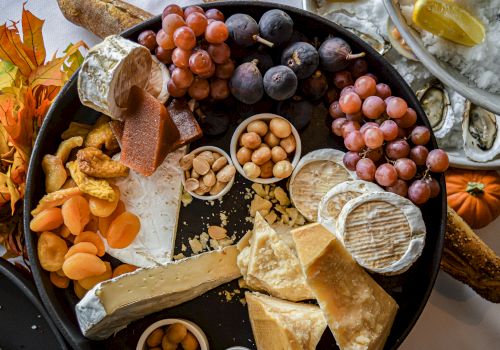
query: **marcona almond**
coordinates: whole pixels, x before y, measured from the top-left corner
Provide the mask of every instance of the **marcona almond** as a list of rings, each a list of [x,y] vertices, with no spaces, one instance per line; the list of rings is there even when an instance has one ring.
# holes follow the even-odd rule
[[[259,166],[252,162],[248,162],[243,165],[243,170],[247,177],[251,179],[259,177],[260,173],[261,175],[261,170]]]
[[[279,145],[280,139],[275,135],[271,132],[270,131],[265,135],[264,140],[264,142],[271,148],[275,146]]]
[[[200,183],[197,179],[191,178],[190,178],[185,181],[185,189],[188,191],[192,192],[198,189],[200,185]]]
[[[223,168],[228,162],[226,158],[227,157],[221,157],[217,159],[216,159],[212,165],[212,170],[216,172]]]
[[[284,138],[288,137],[291,133],[292,131],[291,124],[287,121],[283,119],[279,118],[273,118],[270,122],[269,127],[272,133],[275,135],[280,138]]]
[[[280,142],[280,146],[289,154],[296,150],[296,142],[295,138],[293,134],[292,134],[287,137],[282,139]]]
[[[191,153],[185,155],[180,159],[179,164],[182,170],[188,170],[192,168],[193,161],[195,157],[195,155]]]
[[[212,195],[213,196],[218,194],[226,187],[227,183],[222,183],[224,182],[217,181],[215,185],[210,189],[210,195]]]
[[[244,165],[246,163],[251,161],[252,151],[249,149],[245,147],[241,147],[237,152],[236,156],[240,165]]]
[[[259,166],[267,162],[271,159],[271,152],[269,148],[270,147],[261,147],[253,152],[251,158],[252,162]]]
[[[218,181],[223,182],[229,182],[235,176],[236,170],[234,166],[228,164],[218,172],[216,176]]]
[[[184,175],[185,179],[187,179],[191,177],[191,174],[189,170],[185,170],[187,171],[184,171]]]
[[[197,179],[201,176],[193,169],[192,169],[190,177]]]
[[[216,240],[219,240],[224,238],[227,237],[227,231],[225,228],[218,226],[209,226],[208,229],[208,233],[210,237]]]
[[[205,175],[210,170],[210,166],[206,159],[205,159],[202,157],[197,156],[193,161],[193,168],[197,173],[201,175]]]
[[[285,150],[282,147],[278,146],[274,146],[271,151],[272,161],[275,163],[279,161],[284,160],[287,158],[287,154]]]
[[[283,160],[276,163],[273,168],[273,173],[275,177],[282,178],[286,178],[290,176],[293,170],[292,164],[287,160]]]
[[[221,157],[222,157],[222,155],[216,152],[212,152],[212,157],[213,155],[214,160],[216,160]]]
[[[195,157],[198,157],[206,160],[209,164],[210,165],[212,165],[215,160],[215,159],[212,152],[210,151],[204,151],[200,153]]]
[[[203,176],[203,183],[208,187],[212,187],[216,182],[216,176],[214,172],[215,171],[210,170],[208,173]]]
[[[266,179],[264,178],[269,178],[273,177],[273,168],[274,164],[270,159],[269,161],[265,163],[260,166],[261,174],[260,172],[260,177]]]

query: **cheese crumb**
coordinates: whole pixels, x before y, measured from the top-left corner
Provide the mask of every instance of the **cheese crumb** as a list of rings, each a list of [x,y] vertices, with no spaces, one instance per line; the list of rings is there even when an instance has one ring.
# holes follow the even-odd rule
[[[180,253],[173,256],[174,261],[175,260],[179,260],[185,258],[185,255],[182,253]]]
[[[192,251],[193,251],[194,254],[196,254],[200,253],[203,249],[203,247],[199,239],[198,239],[196,235],[193,239],[189,239],[188,241]]]
[[[188,249],[187,248],[185,244],[183,243],[181,246],[181,251],[184,252]]]
[[[191,195],[183,189],[182,195],[181,196],[181,200],[183,207],[187,207],[190,203],[191,204],[193,199]]]

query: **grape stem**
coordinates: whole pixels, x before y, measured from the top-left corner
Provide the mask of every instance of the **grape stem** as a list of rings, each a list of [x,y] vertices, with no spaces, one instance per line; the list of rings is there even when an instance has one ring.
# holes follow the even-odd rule
[[[275,44],[263,38],[256,34],[254,35],[253,36],[253,40],[255,40],[255,41],[265,45],[271,48],[273,48]]]
[[[353,54],[351,53],[347,54],[346,59],[346,60],[350,60],[363,57],[367,54],[365,52],[361,52],[357,54]]]

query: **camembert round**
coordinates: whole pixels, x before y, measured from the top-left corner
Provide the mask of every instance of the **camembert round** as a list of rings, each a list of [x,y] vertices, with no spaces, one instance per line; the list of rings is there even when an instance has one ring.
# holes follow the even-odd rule
[[[290,198],[294,205],[307,220],[312,221],[317,221],[318,206],[323,196],[334,186],[345,181],[353,179],[352,173],[343,166],[343,160],[344,152],[333,149],[321,149],[309,153],[300,160],[291,176],[289,187]]]
[[[371,271],[387,275],[394,275],[406,271],[418,258],[421,254],[425,243],[426,230],[420,209],[407,199],[389,192],[375,192],[361,195],[347,202],[341,211],[336,224],[337,235],[341,240],[346,248],[360,265]]]
[[[337,235],[336,230],[336,223],[342,209],[347,202],[365,193],[384,192],[383,189],[374,183],[361,180],[354,180],[352,181],[347,181],[336,185],[328,191],[326,195],[322,199],[319,205],[318,212],[318,222],[322,224],[332,232]]]

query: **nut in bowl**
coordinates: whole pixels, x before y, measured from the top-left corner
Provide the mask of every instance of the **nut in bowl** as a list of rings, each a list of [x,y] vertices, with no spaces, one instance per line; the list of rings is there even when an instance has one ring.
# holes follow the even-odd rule
[[[240,124],[235,131],[231,139],[230,150],[232,160],[237,171],[248,180],[258,183],[265,184],[269,184],[274,183],[289,177],[300,159],[301,151],[301,143],[299,134],[293,125],[287,120],[279,115],[268,113],[261,113],[253,116],[247,119]]]
[[[136,350],[147,350],[159,348],[162,349],[177,349],[179,348],[185,350],[209,350],[208,340],[207,340],[206,336],[199,326],[190,321],[182,319],[162,319],[150,325],[142,334],[137,344]]]
[[[185,190],[194,197],[203,200],[214,200],[219,198],[226,194],[233,185],[235,176],[236,170],[228,154],[220,148],[211,146],[203,146],[192,151],[181,158],[179,165],[184,173],[182,181]]]

